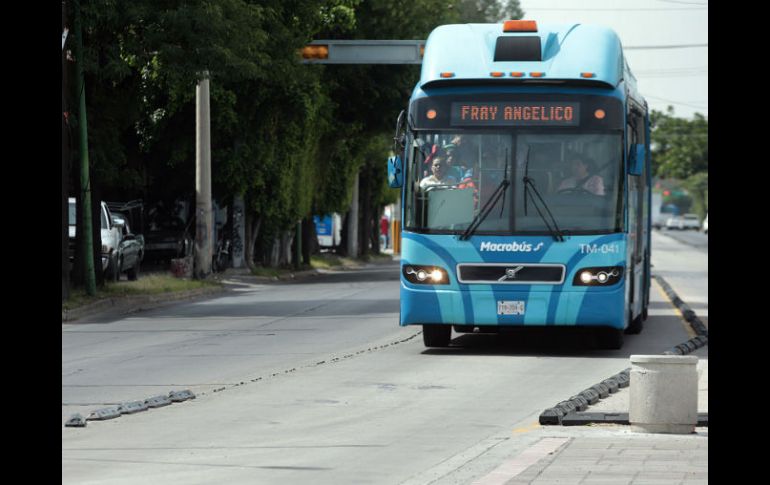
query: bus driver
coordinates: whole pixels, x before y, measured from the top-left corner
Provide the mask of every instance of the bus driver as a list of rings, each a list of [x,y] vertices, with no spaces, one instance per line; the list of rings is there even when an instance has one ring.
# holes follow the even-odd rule
[[[432,171],[432,175],[426,177],[421,180],[419,185],[421,189],[425,189],[431,186],[438,185],[453,185],[458,183],[456,178],[448,174],[448,164],[445,158],[441,156],[435,156],[432,161],[431,169]]]
[[[596,174],[591,175],[594,169],[592,160],[580,155],[574,155],[569,158],[572,176],[564,179],[558,187],[557,192],[568,191],[586,191],[601,196],[605,195],[603,178]]]

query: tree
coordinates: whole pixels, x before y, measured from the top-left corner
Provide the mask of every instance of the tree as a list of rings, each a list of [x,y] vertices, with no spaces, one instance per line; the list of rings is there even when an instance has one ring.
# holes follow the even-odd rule
[[[466,23],[492,23],[504,20],[523,19],[524,13],[520,8],[519,0],[508,0],[504,2],[497,0],[462,0],[457,3],[456,8],[458,13],[459,21]]]
[[[699,216],[702,221],[708,212],[708,172],[698,172],[687,178],[684,182],[684,186],[688,189],[693,201],[693,209]]]
[[[653,170],[656,176],[664,178],[672,178],[685,179],[697,173],[708,171],[708,120],[703,115],[696,113],[693,120],[673,117],[673,108],[669,107],[667,114],[653,110],[651,114],[651,137]]]

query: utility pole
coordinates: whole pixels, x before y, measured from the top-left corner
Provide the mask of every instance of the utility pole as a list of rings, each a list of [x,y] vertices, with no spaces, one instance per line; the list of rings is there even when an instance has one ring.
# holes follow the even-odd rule
[[[68,200],[69,190],[68,184],[70,151],[68,121],[68,91],[69,87],[68,76],[69,68],[67,58],[67,52],[64,48],[69,31],[66,1],[62,1],[62,118],[62,163],[61,167],[62,173],[61,214],[61,246],[62,268],[62,301],[68,300],[70,291],[69,284],[70,277],[68,216],[69,212]]]
[[[205,71],[196,88],[196,228],[194,276],[201,280],[210,274],[212,263],[212,210],[211,187],[211,161],[210,138],[210,111],[209,72]]]
[[[353,186],[353,193],[349,213],[348,221],[347,244],[348,256],[354,258],[358,257],[358,225],[359,191],[359,173],[356,173]]]
[[[91,192],[89,170],[88,143],[83,56],[82,30],[79,0],[75,0],[73,4],[74,8],[75,52],[77,70],[76,81],[76,91],[79,101],[79,134],[80,172],[82,216],[83,224],[81,238],[84,249],[80,263],[84,265],[85,287],[88,295],[96,295],[96,287],[93,250],[93,234],[91,200]]]

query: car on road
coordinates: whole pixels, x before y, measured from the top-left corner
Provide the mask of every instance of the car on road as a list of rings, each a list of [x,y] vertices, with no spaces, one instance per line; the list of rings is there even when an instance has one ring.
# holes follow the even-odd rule
[[[700,229],[701,225],[697,214],[688,213],[681,216],[674,216],[669,218],[666,222],[666,229],[676,229],[681,230],[692,229],[696,230]]]
[[[144,257],[144,239],[142,235],[132,233],[127,216],[123,213],[113,212],[113,219],[121,234],[121,239],[118,251],[118,271],[116,277],[119,281],[121,273],[126,273],[129,280],[136,280],[139,274],[142,261]]]

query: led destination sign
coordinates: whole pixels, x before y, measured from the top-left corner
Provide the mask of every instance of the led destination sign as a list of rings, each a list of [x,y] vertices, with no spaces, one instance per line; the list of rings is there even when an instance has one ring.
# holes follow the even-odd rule
[[[528,126],[577,126],[580,120],[579,103],[573,102],[452,102],[451,107],[451,116],[450,123],[454,126],[486,126],[505,125]]]

